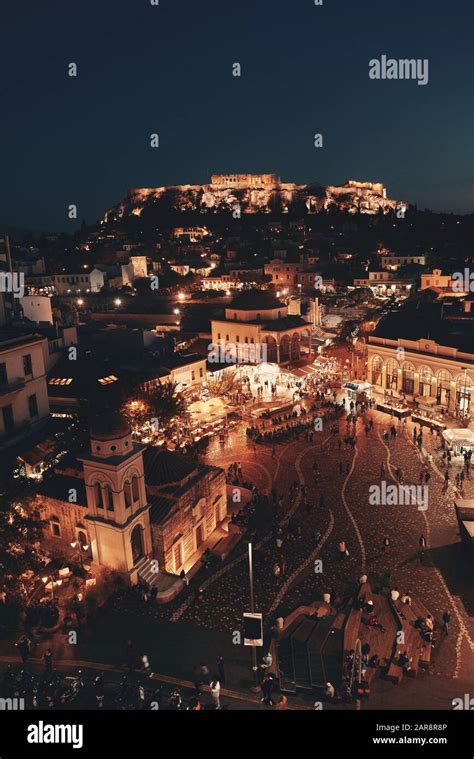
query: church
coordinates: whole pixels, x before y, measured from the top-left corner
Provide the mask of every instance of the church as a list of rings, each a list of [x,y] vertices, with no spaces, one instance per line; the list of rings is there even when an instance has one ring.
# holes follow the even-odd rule
[[[90,449],[75,458],[67,456],[39,486],[36,505],[42,518],[47,524],[44,535],[44,548],[52,554],[71,561],[71,545],[79,546],[85,560],[118,572],[131,584],[145,581],[167,591],[157,595],[159,600],[171,600],[182,586],[178,579],[181,571],[190,572],[207,548],[211,549],[228,534],[228,526],[225,471],[221,468],[198,463],[189,457],[161,448],[142,445],[134,441],[127,421],[117,412],[109,412],[93,423],[90,432]]]

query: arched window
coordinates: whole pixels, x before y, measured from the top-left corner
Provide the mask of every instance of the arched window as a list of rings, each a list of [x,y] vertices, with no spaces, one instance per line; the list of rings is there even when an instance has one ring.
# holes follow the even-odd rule
[[[99,509],[103,509],[102,492],[100,483],[95,483],[93,487],[94,489],[94,495],[96,507]]]
[[[388,359],[386,366],[386,388],[390,390],[396,390],[398,386],[398,363],[392,359]]]
[[[132,504],[132,494],[131,483],[127,481],[124,486],[124,490],[125,504],[126,508],[130,508]]]
[[[437,403],[442,406],[446,408],[449,406],[451,393],[450,384],[452,379],[450,373],[442,369],[437,376]]]
[[[469,416],[470,412],[471,398],[472,387],[471,382],[471,378],[466,374],[458,376],[456,387],[456,408],[459,413],[464,416]]]
[[[404,363],[402,371],[402,391],[407,394],[413,395],[414,391],[414,366],[410,363]]]
[[[140,496],[139,491],[139,481],[137,476],[132,477],[132,494],[133,500],[134,502],[138,501]]]
[[[378,356],[374,356],[372,360],[371,371],[371,381],[373,385],[382,385],[382,372],[383,364],[382,359]]]
[[[109,484],[105,484],[102,489],[102,496],[104,508],[110,511],[114,511],[113,497],[111,488]]]
[[[133,529],[130,537],[132,552],[133,559],[134,565],[144,555],[143,538],[143,529],[141,525],[137,524]]]
[[[427,397],[431,396],[432,382],[432,374],[431,370],[427,367],[421,367],[420,374],[419,395],[423,397]]]

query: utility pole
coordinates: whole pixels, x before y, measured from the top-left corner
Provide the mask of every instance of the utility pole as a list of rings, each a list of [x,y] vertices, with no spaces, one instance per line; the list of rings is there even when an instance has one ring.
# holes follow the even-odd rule
[[[253,578],[253,550],[252,543],[249,541],[248,546],[249,574],[250,592],[250,610],[252,614],[255,612],[254,593]],[[258,678],[258,669],[257,664],[256,645],[251,645],[252,659],[252,670],[254,674],[254,685],[252,690],[259,691]]]

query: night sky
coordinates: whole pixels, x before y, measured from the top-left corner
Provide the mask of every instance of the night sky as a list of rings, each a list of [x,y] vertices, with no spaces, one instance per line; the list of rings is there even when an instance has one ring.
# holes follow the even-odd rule
[[[207,182],[212,172],[277,172],[283,181],[337,183],[352,179],[384,182],[391,198],[403,199],[434,210],[465,212],[473,211],[473,155],[471,144],[473,113],[472,0],[326,0],[320,8],[311,0],[161,0],[158,8],[146,0],[64,0],[53,2],[22,0],[2,10],[2,41],[0,46],[1,142],[0,223],[35,229],[73,229],[75,224],[67,219],[67,205],[77,203],[79,220],[94,221],[124,196],[128,188]],[[395,58],[429,58],[429,85],[420,87],[415,81],[371,81],[368,61],[383,54]],[[315,132],[323,133],[324,147],[316,150],[312,142]],[[78,78],[66,76],[70,61],[78,64]],[[159,132],[160,148],[151,149],[148,136]],[[232,77],[232,63],[241,63],[242,77]]]

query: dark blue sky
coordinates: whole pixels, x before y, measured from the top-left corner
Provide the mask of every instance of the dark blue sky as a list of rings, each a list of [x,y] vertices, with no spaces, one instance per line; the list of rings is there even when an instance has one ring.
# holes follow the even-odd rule
[[[2,11],[2,42],[0,46],[1,144],[0,224],[68,230],[67,205],[77,203],[80,217],[92,222],[123,197],[128,188],[206,182],[212,172],[277,172],[285,181],[341,183],[350,178],[385,182],[390,196],[437,210],[468,212],[473,210],[473,154],[470,140],[473,124],[473,58],[471,49],[474,14],[472,0],[324,0],[323,7],[314,7],[314,0],[161,0],[158,8],[144,0],[23,0]],[[370,81],[368,61],[383,54],[395,58],[429,58],[429,85],[420,87],[415,81]],[[67,64],[73,60],[79,67],[77,79],[67,77]],[[313,148],[313,133],[323,133],[324,149]],[[149,134],[160,134],[160,148],[149,148]],[[242,77],[232,77],[232,63],[241,63]]]

